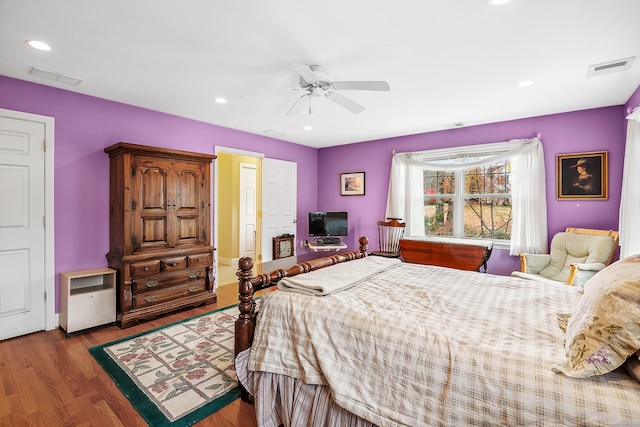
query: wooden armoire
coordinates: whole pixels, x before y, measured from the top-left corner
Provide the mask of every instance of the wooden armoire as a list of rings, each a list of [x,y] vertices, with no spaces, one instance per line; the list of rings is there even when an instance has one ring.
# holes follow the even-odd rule
[[[110,158],[110,250],[107,255],[109,267],[117,270],[117,323],[122,329],[131,326],[142,320],[152,319],[158,315],[182,308],[215,302],[214,280],[211,276],[214,249],[211,245],[210,192],[211,163],[217,156],[120,142],[104,149]]]

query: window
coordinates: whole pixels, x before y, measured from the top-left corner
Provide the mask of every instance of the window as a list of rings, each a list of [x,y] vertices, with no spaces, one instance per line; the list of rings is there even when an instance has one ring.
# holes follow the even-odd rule
[[[425,236],[429,235],[462,238],[501,240],[506,241],[510,240],[512,219],[510,173],[510,164],[507,159],[498,162],[471,168],[452,171],[423,170]],[[473,161],[481,160],[476,157]]]
[[[532,138],[493,143],[400,153],[394,153],[392,158],[386,214],[390,218],[402,218],[406,224],[405,235],[410,238],[433,235],[454,238],[489,239],[503,247],[508,247],[511,255],[522,253],[547,253],[546,194],[544,155],[540,138]]]

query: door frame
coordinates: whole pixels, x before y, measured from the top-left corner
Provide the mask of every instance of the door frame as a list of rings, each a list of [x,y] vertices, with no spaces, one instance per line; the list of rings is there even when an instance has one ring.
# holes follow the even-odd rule
[[[260,179],[261,162],[265,155],[264,153],[254,152],[222,146],[214,145],[214,153],[216,156],[220,153],[258,158],[256,166],[256,174],[258,181],[257,185],[258,193],[256,208],[257,212],[262,212],[261,189],[261,177]],[[218,198],[218,168],[214,159],[213,166],[212,180],[213,202],[213,208],[211,213],[213,217],[212,221],[213,227],[213,240],[212,244],[216,249],[218,246],[218,211],[219,207]],[[262,225],[261,218],[261,214],[258,214],[256,220],[256,257],[255,262],[261,258],[262,250],[260,238]],[[214,266],[217,272],[218,264],[218,251],[214,250]]]
[[[5,109],[0,109],[0,115],[13,119],[30,121],[44,124],[45,141],[43,141],[45,149],[45,161],[44,168],[45,186],[44,193],[45,225],[44,234],[45,240],[44,244],[45,256],[44,264],[45,272],[45,325],[43,325],[44,330],[52,330],[58,328],[58,314],[55,310],[57,298],[55,274],[54,231],[55,227],[54,216],[54,129],[55,119],[52,117]]]
[[[258,165],[253,163],[240,163],[239,167],[240,167],[239,173],[240,179],[240,213],[243,209],[243,201],[247,199],[244,196],[246,188],[243,181],[243,169],[253,170],[254,180],[256,190],[254,203],[255,219],[253,225],[254,225],[253,238],[254,239],[253,250],[255,256],[257,253],[257,235],[259,234],[257,229],[258,223],[258,207],[257,203],[258,193],[258,179],[257,175],[258,169]],[[246,242],[246,224],[243,219],[244,217],[241,212],[239,220],[239,256],[241,257],[246,256],[247,251],[246,245],[243,240]]]

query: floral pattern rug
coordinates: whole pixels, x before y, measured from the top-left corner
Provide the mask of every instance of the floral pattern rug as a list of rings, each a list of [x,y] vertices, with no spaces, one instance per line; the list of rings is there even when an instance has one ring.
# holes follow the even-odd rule
[[[238,314],[238,307],[234,305],[150,331],[91,348],[90,352],[108,373],[136,409],[151,426],[189,426],[211,414],[239,397],[233,357],[234,337],[234,324]]]

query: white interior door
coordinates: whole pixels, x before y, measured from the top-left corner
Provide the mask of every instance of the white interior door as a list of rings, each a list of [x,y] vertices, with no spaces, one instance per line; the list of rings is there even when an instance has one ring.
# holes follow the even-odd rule
[[[256,166],[254,164],[240,163],[240,194],[239,201],[240,205],[239,214],[239,252],[240,257],[248,257],[255,258],[256,252]]]
[[[296,234],[296,217],[297,208],[296,204],[297,190],[297,164],[294,162],[264,158],[262,166],[262,240],[262,262],[267,262],[273,260],[272,247],[272,238],[284,234]]]
[[[47,321],[45,294],[47,290],[45,222],[45,136],[46,132],[45,123],[28,119],[7,116],[0,110],[0,198],[3,204],[0,214],[0,284],[0,340],[45,329]]]

